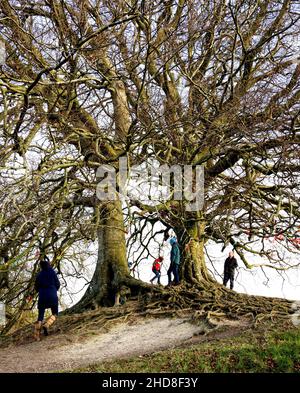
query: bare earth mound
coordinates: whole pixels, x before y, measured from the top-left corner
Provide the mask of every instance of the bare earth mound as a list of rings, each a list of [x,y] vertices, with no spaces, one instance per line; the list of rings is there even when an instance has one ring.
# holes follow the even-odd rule
[[[85,337],[74,332],[69,334],[65,333],[57,334],[44,338],[39,342],[27,342],[20,345],[13,343],[5,348],[1,348],[0,367],[0,372],[43,372],[68,370],[110,360],[147,354],[174,347],[199,341],[238,334],[241,330],[246,329],[249,324],[245,321],[224,321],[215,329],[211,329],[211,333],[205,334],[208,330],[202,325],[191,323],[190,318],[144,318],[137,321],[122,322],[112,327],[106,332],[98,332],[94,331],[92,336]]]

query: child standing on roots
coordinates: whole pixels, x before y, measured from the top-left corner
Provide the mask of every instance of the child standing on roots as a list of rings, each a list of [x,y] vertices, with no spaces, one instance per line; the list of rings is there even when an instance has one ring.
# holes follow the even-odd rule
[[[154,280],[157,279],[157,282],[160,286],[161,269],[161,264],[163,260],[163,258],[164,257],[160,256],[153,262],[152,269],[152,270],[155,275],[150,281],[152,284]]]
[[[50,264],[49,258],[46,256],[41,256],[38,251],[36,255],[39,259],[39,261],[41,270],[38,274],[35,281],[35,288],[39,295],[38,302],[38,319],[35,324],[34,337],[38,342],[40,339],[40,333],[42,328],[45,335],[48,336],[48,329],[55,321],[58,314],[58,299],[57,292],[60,286],[60,282],[59,281],[56,273],[53,269]],[[51,309],[52,314],[43,324],[45,310],[49,308]]]

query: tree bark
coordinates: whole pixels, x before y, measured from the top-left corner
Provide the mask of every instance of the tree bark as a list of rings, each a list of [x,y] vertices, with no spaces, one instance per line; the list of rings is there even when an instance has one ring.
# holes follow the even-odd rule
[[[175,232],[179,241],[181,248],[182,255],[181,260],[181,280],[189,283],[218,284],[209,273],[206,265],[204,252],[205,236],[205,221],[203,217],[203,212],[194,212],[192,213],[186,213],[181,227],[175,228]]]
[[[116,297],[122,288],[122,286],[129,277],[129,271],[126,254],[125,234],[124,225],[121,202],[120,200],[108,202],[98,207],[100,215],[99,227],[97,231],[98,243],[98,254],[96,267],[90,284],[82,299],[71,309],[73,312],[82,311],[82,309],[89,308],[93,305],[96,306],[111,306],[115,304]]]

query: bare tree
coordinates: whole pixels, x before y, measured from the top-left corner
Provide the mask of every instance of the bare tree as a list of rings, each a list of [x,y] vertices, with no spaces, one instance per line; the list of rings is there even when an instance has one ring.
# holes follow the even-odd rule
[[[277,229],[289,236],[299,222],[298,198],[299,142],[299,62],[295,61],[299,34],[299,6],[291,1],[209,1],[196,3],[190,0],[166,1],[41,1],[36,4],[30,1],[2,0],[1,5],[1,40],[6,44],[7,60],[1,71],[1,152],[2,174],[9,173],[12,190],[18,189],[21,197],[17,204],[6,203],[1,228],[3,237],[0,249],[10,251],[13,260],[19,256],[22,248],[29,255],[34,243],[42,236],[43,246],[59,249],[59,260],[63,255],[63,246],[68,247],[86,238],[98,240],[98,261],[91,285],[76,310],[90,306],[94,301],[98,304],[113,304],[116,293],[139,290],[146,285],[130,277],[126,255],[124,217],[120,199],[103,203],[95,197],[97,167],[103,164],[112,165],[118,172],[119,158],[126,157],[129,166],[142,164],[151,159],[163,164],[184,164],[205,166],[205,207],[195,212],[187,212],[185,202],[169,200],[155,206],[133,199],[129,203],[139,209],[134,219],[138,216],[147,221],[159,221],[176,232],[183,252],[182,275],[186,282],[216,288],[216,283],[207,270],[204,255],[204,245],[208,239],[232,244],[248,267],[243,250],[251,250],[251,239],[262,238]],[[262,247],[259,255],[268,255]],[[290,241],[289,248],[298,247]],[[248,242],[243,236],[248,230]],[[19,172],[18,182],[13,180]]]
[[[156,92],[157,107],[161,109],[161,117],[157,116],[159,140],[153,141],[155,156],[161,163],[199,165],[205,165],[205,207],[194,213],[186,212],[185,205],[171,200],[153,207],[135,201],[136,205],[142,209],[143,215],[160,221],[175,230],[180,240],[185,257],[181,273],[189,282],[212,281],[207,271],[204,255],[204,244],[209,239],[226,244],[232,244],[248,268],[253,264],[246,261],[244,250],[269,258],[271,266],[279,269],[291,267],[279,258],[274,258],[265,248],[264,239],[279,232],[287,237],[286,246],[290,252],[298,252],[297,231],[299,224],[298,200],[299,196],[298,178],[299,166],[299,78],[300,66],[297,53],[297,42],[299,22],[299,8],[290,1],[260,3],[249,1],[221,2],[206,2],[200,6],[189,2],[182,2],[176,13],[174,4],[165,10],[152,42],[153,54],[148,57],[149,69],[149,84],[154,84],[156,88],[148,89]],[[177,13],[181,15],[175,29],[172,23]],[[251,246],[261,238],[260,251]]]

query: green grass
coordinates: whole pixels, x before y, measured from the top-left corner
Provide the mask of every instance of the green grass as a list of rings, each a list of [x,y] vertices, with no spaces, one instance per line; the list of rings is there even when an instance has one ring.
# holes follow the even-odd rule
[[[275,372],[300,372],[300,329],[295,329],[290,331],[280,332],[247,332],[237,337],[201,343],[188,347],[164,351],[150,355],[146,355],[129,359],[117,360],[74,370],[71,372],[107,372],[111,373],[128,372],[172,372],[181,373],[188,372],[203,373],[201,372],[212,373],[216,372],[221,373],[241,372],[252,373],[262,372],[266,373]]]

